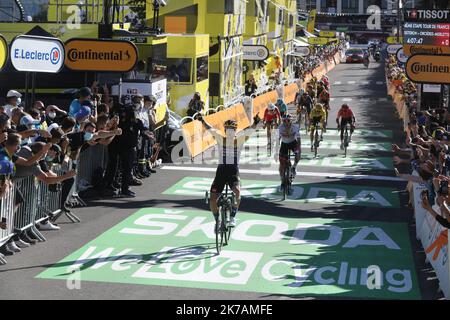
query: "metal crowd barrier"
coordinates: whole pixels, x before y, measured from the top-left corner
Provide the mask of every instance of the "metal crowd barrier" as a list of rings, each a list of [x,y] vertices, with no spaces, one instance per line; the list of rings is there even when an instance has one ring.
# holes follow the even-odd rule
[[[6,218],[7,228],[4,230],[0,228],[0,246],[6,243],[14,234],[14,224],[13,226],[14,218],[14,202],[15,186],[13,185],[7,192],[4,197],[0,201],[0,222],[4,218]]]
[[[107,146],[103,145],[97,145],[93,146],[90,146],[82,151],[81,152],[78,160],[76,180],[75,184],[78,192],[83,183],[87,183],[92,186],[92,177],[96,169],[100,167],[106,169],[108,154]]]
[[[16,188],[21,192],[24,201],[20,204],[14,216],[14,229],[15,233],[19,234],[23,232],[28,229],[32,230],[31,231],[41,242],[45,240],[44,236],[36,229],[35,225],[37,213],[37,209],[39,194],[39,184],[34,176],[31,176],[26,178],[22,178],[14,181]]]

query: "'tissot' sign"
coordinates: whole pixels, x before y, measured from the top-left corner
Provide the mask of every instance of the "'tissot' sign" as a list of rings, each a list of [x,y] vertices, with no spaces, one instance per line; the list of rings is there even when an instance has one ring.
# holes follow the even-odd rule
[[[59,39],[47,37],[29,36],[17,36],[11,44],[10,55],[11,62],[15,69],[19,71],[30,72],[57,73],[60,71],[64,64],[64,59],[65,53],[63,44]]]

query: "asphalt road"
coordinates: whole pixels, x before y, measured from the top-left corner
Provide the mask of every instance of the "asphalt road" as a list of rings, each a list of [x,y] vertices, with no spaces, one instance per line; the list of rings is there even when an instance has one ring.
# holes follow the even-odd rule
[[[294,195],[282,202],[275,186],[279,184],[276,159],[267,157],[265,133],[261,131],[250,139],[243,154],[241,168],[244,197],[231,241],[220,257],[215,256],[210,213],[203,199],[204,189],[208,188],[214,175],[215,166],[210,152],[196,159],[196,163],[172,164],[166,165],[145,182],[144,186],[134,188],[136,199],[107,199],[90,202],[88,207],[75,209],[83,223],[73,224],[60,219],[61,231],[43,233],[47,240],[8,258],[8,264],[0,267],[0,299],[291,299],[377,298],[384,299],[439,299],[443,297],[437,293],[437,281],[430,265],[424,264],[424,254],[415,238],[412,212],[407,206],[406,184],[394,178],[390,143],[402,143],[403,134],[392,104],[387,98],[384,72],[381,65],[372,63],[368,71],[360,65],[339,64],[329,75],[332,91],[330,127],[319,150],[319,158],[314,160],[309,149],[309,140],[303,133],[303,159],[295,183]],[[345,102],[351,106],[357,118],[357,128],[346,160],[340,149],[334,120],[339,106]],[[368,289],[362,273],[372,264],[381,268],[381,288]]]

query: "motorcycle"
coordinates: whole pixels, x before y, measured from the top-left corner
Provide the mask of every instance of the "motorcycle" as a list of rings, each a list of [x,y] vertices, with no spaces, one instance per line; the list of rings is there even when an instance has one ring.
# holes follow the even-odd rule
[[[376,62],[379,62],[381,58],[381,54],[380,51],[376,51],[375,56],[376,57],[374,57]]]
[[[364,57],[363,64],[365,67],[365,68],[369,68],[369,64],[370,62],[368,57],[366,57],[365,59]]]

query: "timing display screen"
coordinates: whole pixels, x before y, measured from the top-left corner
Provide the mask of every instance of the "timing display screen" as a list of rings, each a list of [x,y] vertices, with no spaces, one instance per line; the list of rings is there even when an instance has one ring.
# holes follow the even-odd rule
[[[405,22],[404,27],[404,44],[432,45],[439,46],[450,46],[450,23],[438,23],[416,22]]]

